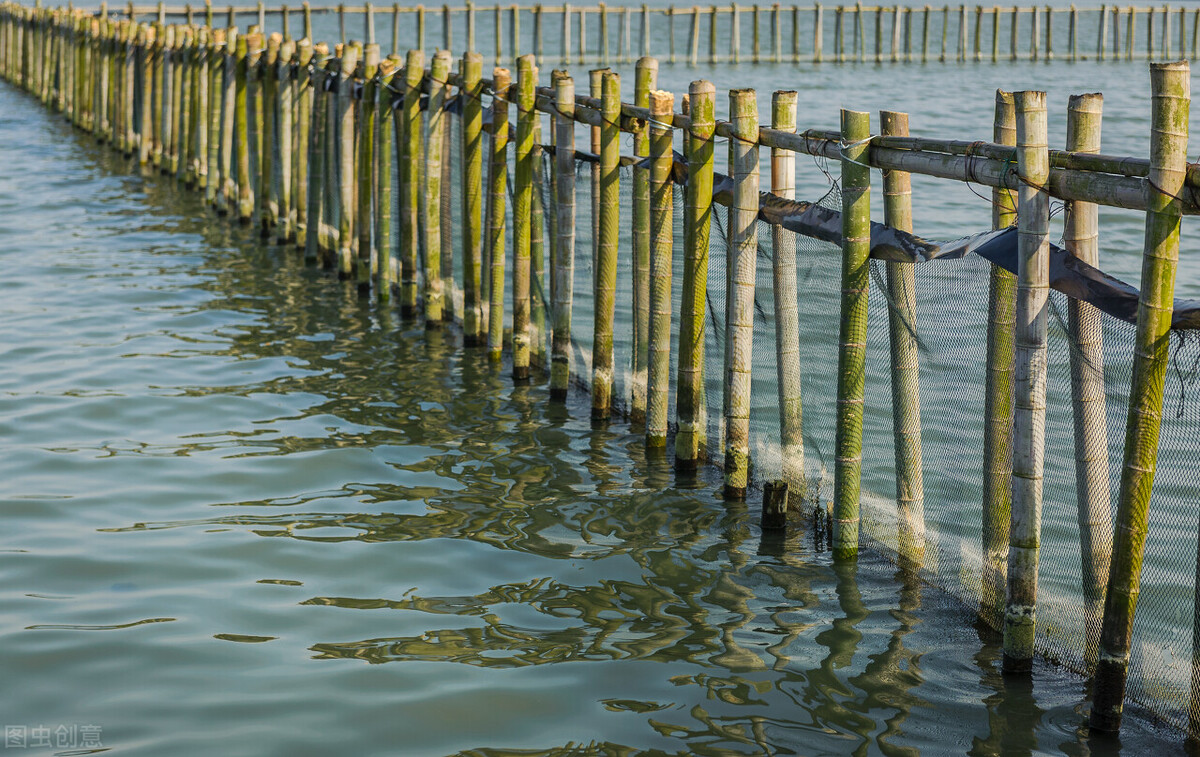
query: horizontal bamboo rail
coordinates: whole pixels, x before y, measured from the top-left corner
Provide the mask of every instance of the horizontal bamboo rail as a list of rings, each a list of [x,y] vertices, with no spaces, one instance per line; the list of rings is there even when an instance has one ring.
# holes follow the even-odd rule
[[[1200,9],[1187,6],[1125,6],[1075,7],[932,5],[844,5],[718,4],[650,8],[644,5],[572,4],[544,5],[400,5],[285,5],[267,8],[265,4],[217,6],[209,2],[179,5],[126,5],[122,14],[131,20],[208,19],[219,13],[235,26],[239,16],[252,15],[262,27],[270,20],[288,28],[291,16],[304,15],[304,36],[311,37],[311,16],[337,16],[344,43],[348,23],[361,24],[368,42],[375,42],[376,19],[391,16],[393,51],[414,47],[430,53],[439,45],[450,48],[456,32],[465,33],[469,46],[479,50],[478,38],[494,40],[491,57],[498,63],[513,62],[519,51],[532,49],[539,63],[631,63],[638,56],[658,55],[665,62],[699,63],[702,35],[708,42],[704,57],[706,63],[743,62],[891,63],[1048,61],[1057,59],[1122,61],[1197,58]],[[546,53],[546,29],[559,30],[558,50]],[[687,57],[676,56],[676,36],[686,34]],[[401,26],[414,35],[401,46]],[[825,53],[824,40],[832,40],[833,53]],[[599,20],[589,33],[588,17]],[[742,52],[748,35],[750,50]]]
[[[731,92],[732,122],[714,122],[711,83],[694,84],[696,128],[687,113],[672,114],[669,93],[647,92],[652,107],[624,103],[618,73],[595,70],[598,96],[574,96],[567,72],[556,72],[554,89],[537,87],[537,54],[521,56],[516,83],[502,67],[483,80],[477,53],[464,57],[462,74],[450,74],[447,53],[432,56],[432,71],[420,46],[379,61],[377,42],[325,45],[262,29],[213,28],[208,7],[204,26],[164,24],[165,5],[153,24],[74,9],[33,8],[0,3],[0,75],[150,172],[159,171],[204,194],[217,213],[257,225],[263,237],[297,245],[387,304],[399,283],[400,316],[435,326],[452,313],[440,264],[441,193],[447,111],[463,115],[463,325],[475,324],[469,341],[479,347],[486,329],[489,358],[501,364],[508,349],[519,383],[544,370],[544,330],[532,317],[543,295],[538,177],[542,113],[560,121],[555,137],[569,150],[572,122],[599,130],[592,154],[556,154],[558,211],[572,212],[575,174],[572,157],[599,164],[595,193],[598,222],[592,375],[592,419],[604,423],[616,410],[613,352],[617,260],[620,256],[621,165],[644,165],[620,154],[620,132],[650,133],[650,297],[632,322],[649,324],[653,444],[661,442],[670,344],[670,181],[687,181],[685,247],[692,265],[706,259],[715,187],[713,136],[729,139],[730,171],[720,179],[730,234],[725,282],[707,282],[703,275],[683,276],[681,351],[690,354],[677,371],[678,466],[686,471],[704,454],[725,455],[727,497],[744,497],[752,468],[749,422],[759,221],[767,203],[783,199],[759,191],[759,149],[826,157],[841,164],[843,195],[840,241],[843,251],[834,518],[837,559],[852,559],[858,549],[868,276],[873,231],[869,214],[870,168],[966,182],[1020,193],[1019,235],[1016,428],[1012,475],[1033,482],[1021,497],[1013,496],[1011,540],[1025,569],[1009,573],[1009,671],[1025,671],[1033,654],[1044,420],[1048,207],[1051,198],[1148,212],[1146,281],[1138,317],[1138,381],[1131,389],[1130,438],[1121,490],[1122,532],[1113,578],[1124,586],[1121,607],[1108,595],[1101,647],[1103,707],[1092,712],[1102,729],[1118,725],[1124,683],[1156,443],[1181,214],[1199,214],[1200,167],[1185,163],[1190,74],[1186,62],[1152,66],[1156,103],[1151,160],[1047,149],[1043,92],[1025,92],[1015,145],[871,135],[867,114],[844,111],[841,131],[760,127],[753,90]],[[702,372],[705,295],[723,284],[727,293],[725,408],[720,442],[706,440]],[[564,344],[555,344],[553,401],[562,401],[571,376],[584,376]],[[560,228],[551,257],[551,276],[565,285],[573,268],[574,239]],[[693,183],[674,168],[670,152],[675,128],[685,133]],[[571,287],[551,292],[556,330],[569,322]],[[512,294],[505,290],[506,219],[513,214]],[[488,209],[482,210],[483,129],[488,132]],[[518,156],[511,203],[507,203],[510,140]],[[959,58],[967,57],[966,8],[961,5]],[[390,231],[393,195],[401,201],[398,234]],[[481,128],[483,98],[490,98],[491,126]],[[290,231],[291,201],[296,186],[297,234]],[[735,24],[745,6],[729,6]],[[514,317],[506,339],[505,307]],[[485,216],[488,242],[479,249]]]

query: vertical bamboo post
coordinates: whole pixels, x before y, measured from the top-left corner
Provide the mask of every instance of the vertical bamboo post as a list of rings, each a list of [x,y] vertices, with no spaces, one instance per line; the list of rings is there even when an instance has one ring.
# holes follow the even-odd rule
[[[561,402],[566,400],[570,376],[571,332],[571,311],[573,300],[575,237],[575,162],[574,81],[564,73],[555,80],[555,101],[558,114],[555,118],[555,179],[557,230],[553,268],[554,288],[550,396],[552,401]]]
[[[534,118],[533,163],[533,188],[531,210],[531,286],[530,307],[531,329],[531,362],[544,372],[546,368],[546,304],[547,300],[546,265],[546,234],[547,218],[543,194],[545,175],[543,163],[542,133],[541,114]],[[553,192],[552,181],[548,191]],[[554,297],[551,290],[547,296]],[[552,227],[550,233],[555,233]]]
[[[298,248],[307,250],[307,179],[309,167],[308,159],[312,111],[313,88],[310,83],[309,68],[313,63],[314,50],[311,41],[306,38],[296,43],[296,69],[292,81],[294,108],[296,121],[293,130],[292,209],[291,226],[292,236]]]
[[[280,58],[276,75],[278,79],[277,105],[278,121],[278,149],[275,179],[278,185],[279,206],[276,240],[279,245],[294,241],[296,219],[294,190],[296,91],[292,68],[297,65],[297,45],[292,39],[286,39],[280,48]]]
[[[390,302],[394,285],[393,242],[393,229],[392,224],[393,206],[392,177],[395,131],[392,83],[402,60],[396,55],[391,55],[381,62],[378,69],[379,81],[376,94],[376,165],[375,176],[376,186],[375,237],[376,259],[376,297],[381,302]]]
[[[563,5],[562,34],[560,63],[566,65],[570,63],[572,59],[571,23],[572,11],[570,4]]]
[[[381,51],[378,43],[368,42],[364,47],[361,75],[363,80],[361,99],[358,106],[359,116],[357,120],[357,161],[356,165],[357,197],[356,221],[357,241],[356,280],[359,291],[365,293],[369,292],[373,275],[372,267],[378,265],[378,257],[372,254],[373,223],[372,215],[376,161],[377,109],[376,76],[378,71]]]
[[[715,64],[718,60],[718,11],[716,5],[711,5],[708,10],[709,20],[708,59],[710,64]]]
[[[481,344],[487,328],[483,321],[481,281],[483,206],[482,198],[483,176],[482,107],[482,56],[475,52],[467,52],[462,59],[462,84],[460,88],[462,103],[462,184],[461,188],[463,293],[464,299],[463,325],[465,346],[477,346]]]
[[[1031,23],[1030,54],[1030,59],[1036,62],[1039,58],[1040,17],[1036,6],[1030,9]]]
[[[728,373],[724,378],[728,388],[724,465],[725,471],[724,495],[730,499],[744,499],[749,477],[749,427],[752,349],[754,325],[754,302],[757,262],[757,220],[759,203],[758,117],[755,91],[751,89],[730,90],[730,118],[733,134],[730,140],[730,158],[734,187],[729,213],[730,265],[727,272],[732,296],[727,303],[726,334],[730,357]]]
[[[782,478],[799,499],[803,498],[807,489],[804,468],[804,456],[799,317],[795,234],[779,226],[772,226],[772,261],[777,375],[782,459]],[[779,197],[795,200],[796,186],[795,152],[773,147],[771,151],[771,191]],[[797,124],[797,91],[776,91],[772,100],[772,129],[794,132]]]
[[[922,10],[922,44],[921,63],[928,63],[928,45],[930,22],[930,15],[932,10],[929,5],[925,5]]]
[[[281,34],[271,34],[266,40],[266,51],[257,77],[261,83],[258,88],[260,93],[256,106],[256,120],[261,124],[262,146],[260,157],[260,193],[262,197],[260,223],[260,234],[264,239],[269,237],[272,229],[277,223],[279,214],[278,187],[275,174],[276,164],[278,160],[277,99],[279,85],[277,71],[282,43]]]
[[[1007,598],[1005,615],[1003,668],[1006,673],[1029,673],[1032,665],[1036,619],[1036,601],[1041,522],[1047,361],[1046,318],[1049,272],[1049,196],[1044,189],[1049,173],[1046,103],[1045,92],[1027,91],[1014,93],[1017,121],[1017,168],[1021,183],[1018,189],[1018,266],[1015,328],[1014,417],[1012,457],[1012,488]]]
[[[689,167],[689,178],[685,186],[684,229],[684,258],[680,314],[679,359],[677,371],[676,416],[678,428],[675,441],[677,470],[686,471],[693,470],[705,453],[707,420],[705,390],[703,378],[708,264],[714,165],[715,89],[711,82],[693,81],[689,88],[690,124],[685,134],[685,152]]]
[[[311,8],[309,2],[306,0],[302,4],[303,26],[303,34],[305,39],[313,40],[312,22],[311,17]]]
[[[699,51],[700,21],[700,11],[698,7],[693,6],[689,38],[689,65],[694,66],[698,65]]]
[[[347,54],[345,45],[337,45],[334,49],[335,54],[327,60],[324,78],[325,86],[325,123],[323,131],[323,179],[319,186],[322,192],[320,224],[322,263],[325,268],[337,268],[339,263],[340,205],[341,168],[339,157],[340,149],[339,134],[341,122],[339,104],[341,84],[341,56]]]
[[[491,264],[489,307],[488,352],[490,362],[499,363],[503,354],[505,257],[505,207],[507,191],[508,164],[507,155],[509,125],[508,120],[508,106],[510,94],[511,76],[507,69],[497,68],[493,70],[492,103],[493,111],[489,173],[488,253]]]
[[[493,10],[493,21],[494,27],[493,32],[495,59],[496,66],[503,62],[503,23],[502,8],[498,3]]]
[[[1073,415],[1075,434],[1076,479],[1082,586],[1086,606],[1085,611],[1086,640],[1084,659],[1090,670],[1095,664],[1099,640],[1100,624],[1112,545],[1112,535],[1101,313],[1094,306],[1071,298],[1068,302],[1068,328],[1074,347],[1070,352]],[[1071,96],[1068,109],[1066,150],[1074,152],[1099,153],[1103,97],[1099,94]],[[1086,263],[1099,267],[1098,226],[1097,204],[1077,201],[1069,203],[1063,238],[1067,250]]]
[[[634,167],[633,172],[632,205],[632,226],[633,262],[632,269],[633,319],[632,350],[633,358],[630,405],[630,420],[635,423],[645,422],[649,352],[650,294],[650,193],[648,168]],[[637,107],[648,108],[650,103],[650,93],[656,86],[658,63],[652,58],[641,58],[636,67],[634,103]],[[643,123],[634,133],[633,154],[641,159],[650,155],[649,126]]]
[[[534,109],[538,71],[535,56],[527,55],[518,59],[518,74],[516,98],[517,126],[515,153],[515,179],[513,189],[513,268],[512,272],[513,352],[513,381],[519,384],[527,383],[530,378],[531,329],[530,320],[530,292],[532,196],[534,163],[534,135],[538,115]]]
[[[613,378],[613,322],[614,318],[619,227],[619,123],[621,103],[619,75],[606,71],[602,76],[599,181],[599,231],[595,280],[592,395],[591,419],[596,423],[607,422],[611,413]]]
[[[982,524],[982,549],[983,557],[980,613],[985,622],[997,630],[1001,628],[1007,581],[1007,568],[1011,499],[1014,340],[1016,276],[995,264],[990,267],[986,363]],[[994,142],[1004,145],[1016,145],[1016,120],[1014,99],[1011,93],[997,90],[995,107]],[[1016,219],[1016,192],[1010,188],[993,189],[993,229],[1008,228]]]
[[[869,152],[870,114],[842,109],[841,114],[842,164],[842,288],[838,367],[837,424],[835,437],[834,528],[834,554],[836,558],[853,559],[857,557],[859,540],[863,402],[864,388],[870,244],[870,170],[865,163]]]
[[[1150,168],[1146,189],[1148,203],[1135,354],[1112,564],[1108,584],[1090,721],[1091,727],[1104,731],[1119,730],[1129,661],[1132,630],[1140,580],[1161,420],[1165,375],[1169,358],[1168,346],[1179,248],[1182,191],[1187,161],[1187,142],[1190,101],[1190,73],[1187,61],[1151,65],[1152,105]]]
[[[672,93],[656,90],[649,93],[649,105],[652,124],[650,128],[649,215],[650,248],[648,350],[649,354],[646,441],[648,449],[665,450],[668,427],[672,307],[673,225],[674,216],[673,187],[670,179],[673,161],[673,130],[669,125],[674,115],[674,99]]]
[[[919,349],[915,331],[917,320],[915,286],[915,263],[889,261],[886,265],[889,307],[889,328],[899,536],[900,557],[914,567],[919,567],[924,563],[925,537],[922,441],[919,389]],[[907,172],[889,171],[884,173],[885,224],[903,231],[912,231],[911,179]],[[881,111],[881,133],[890,136],[908,136],[908,117],[906,113]]]
[[[209,116],[207,140],[205,191],[206,204],[215,209],[224,178],[221,173],[220,164],[221,121],[222,115],[222,87],[226,33],[224,29],[211,29],[211,44],[208,51],[208,86]]]
[[[222,106],[220,148],[220,164],[221,184],[217,201],[218,215],[225,215],[236,211],[238,162],[235,156],[236,113],[238,100],[237,89],[237,73],[240,57],[237,46],[239,35],[236,27],[231,26],[226,29],[226,39],[222,81]],[[146,98],[144,105],[150,101]]]
[[[353,77],[361,56],[361,46],[357,43],[344,45],[341,58],[340,81],[338,88],[337,170],[338,184],[336,190],[338,194],[338,270],[340,278],[347,279],[354,275],[357,219],[357,208],[355,200],[356,170],[355,153],[355,102]]]
[[[814,35],[813,60],[816,64],[822,62],[823,58],[822,41],[823,43],[823,17],[821,4],[817,3],[814,8]]]
[[[234,138],[236,151],[237,175],[237,210],[239,222],[243,225],[250,225],[253,216],[254,206],[254,195],[251,180],[250,132],[249,125],[247,81],[252,35],[242,35],[237,38],[236,59],[236,96]]]
[[[153,109],[155,28],[147,24],[141,24],[138,33],[138,52],[141,63],[141,86],[139,139],[138,146],[139,164],[144,167],[150,165],[153,143]],[[230,43],[234,41],[231,36]]]
[[[442,9],[443,43],[443,49],[449,50],[453,50],[453,12],[448,4],[443,4]]]
[[[447,292],[441,258],[442,240],[441,217],[444,146],[447,135],[445,108],[447,87],[451,65],[451,57],[449,51],[437,51],[431,61],[429,80],[429,98],[425,163],[425,248],[426,252],[425,277],[425,302],[426,328],[436,328],[446,319]]]
[[[406,57],[404,72],[403,110],[399,132],[402,136],[400,151],[400,215],[399,219],[400,263],[400,314],[403,319],[415,319],[419,309],[418,273],[420,238],[420,156],[422,137],[421,128],[420,89],[424,74],[424,53],[420,50],[408,50]]]
[[[1071,4],[1069,15],[1068,42],[1068,46],[1070,50],[1070,59],[1073,63],[1078,57],[1078,49],[1077,45],[1078,33],[1078,12],[1074,4]]]

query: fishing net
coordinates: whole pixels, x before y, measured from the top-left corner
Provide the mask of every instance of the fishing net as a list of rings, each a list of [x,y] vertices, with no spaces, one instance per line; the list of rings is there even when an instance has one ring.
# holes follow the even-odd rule
[[[977,254],[934,260],[915,265],[915,316],[901,322],[918,343],[920,429],[926,539],[922,578],[955,596],[974,614],[984,601],[981,520],[984,475],[983,440],[990,262]],[[837,245],[758,221],[750,425],[751,478],[755,486],[784,475],[779,385],[798,374],[803,406],[803,496],[792,500],[806,517],[826,511],[832,496],[842,252]],[[1173,331],[1165,407],[1128,690],[1131,701],[1176,727],[1187,727],[1198,519],[1189,504],[1200,500],[1200,405],[1194,385],[1200,365],[1200,340],[1187,331]],[[1049,302],[1045,472],[1038,602],[1038,652],[1047,659],[1085,674],[1093,663],[1102,605],[1084,591],[1088,559],[1081,541],[1071,361],[1079,353],[1068,328],[1069,297],[1052,290]],[[886,262],[871,261],[863,441],[862,536],[865,546],[898,562],[901,552],[889,318],[898,311],[896,299],[888,294]],[[728,259],[727,208],[714,204],[709,254],[704,373],[708,459],[722,465],[726,287]],[[592,369],[596,216],[592,160],[576,160],[572,381],[587,390]],[[1115,513],[1136,328],[1124,320],[1100,313],[1104,418],[1098,448],[1108,452],[1108,527]],[[634,372],[632,220],[633,167],[620,168],[619,245],[614,333],[614,405],[618,415],[629,413]],[[449,120],[449,178],[442,197],[442,228],[452,241],[453,277],[461,282],[461,122],[453,111]],[[778,313],[773,283],[777,256],[787,262],[794,255],[799,356],[780,369],[776,332]],[[549,312],[554,223],[553,154],[548,147],[538,165],[537,189],[543,209],[544,275],[531,289]],[[676,185],[674,199],[670,409],[674,421],[683,258],[683,186]],[[828,190],[814,204],[840,211],[841,195],[833,179],[801,161],[802,187],[823,183]],[[455,283],[453,312],[461,318],[462,296]],[[542,354],[550,355],[549,325],[542,335]],[[506,245],[506,276],[512,273],[512,243]],[[632,138],[624,135],[621,152],[632,153]],[[580,128],[576,145],[588,145],[586,130]],[[484,279],[491,266],[485,240]],[[981,199],[981,218],[990,211]]]

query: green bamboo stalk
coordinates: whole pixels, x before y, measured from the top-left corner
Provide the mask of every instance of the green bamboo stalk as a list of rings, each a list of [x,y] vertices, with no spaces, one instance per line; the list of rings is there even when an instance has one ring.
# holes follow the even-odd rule
[[[262,150],[260,154],[259,193],[262,199],[260,203],[259,227],[261,238],[269,238],[271,231],[278,223],[279,211],[279,188],[276,175],[276,168],[279,158],[279,138],[277,124],[277,102],[279,83],[277,72],[282,44],[282,35],[275,33],[267,37],[265,54],[260,64],[258,75],[258,95],[255,100],[256,112],[255,120],[260,125]]]
[[[151,164],[156,169],[161,169],[163,162],[163,117],[167,109],[164,104],[164,96],[169,94],[169,81],[165,74],[166,68],[167,28],[160,22],[156,22],[153,49],[153,93],[151,106],[152,114],[152,141]],[[68,114],[74,123],[76,106],[78,99],[78,88],[75,75],[78,70],[78,54],[74,56],[75,65],[70,76],[71,95],[68,104]]]
[[[380,302],[390,302],[392,295],[392,289],[395,284],[392,223],[393,202],[392,183],[394,119],[392,81],[402,62],[398,55],[392,55],[379,64],[379,85],[377,93],[377,122],[376,215],[377,295]]]
[[[309,205],[309,190],[310,150],[314,96],[314,88],[307,72],[310,66],[319,65],[311,39],[303,38],[297,44],[297,59],[298,71],[294,82],[296,105],[296,125],[294,130],[295,154],[295,165],[293,174],[294,238],[298,248],[308,251]]]
[[[355,109],[353,76],[362,55],[361,47],[357,42],[344,46],[341,58],[341,79],[337,98],[339,113],[337,173],[338,179],[338,269],[340,278],[346,279],[354,276],[357,218],[357,206],[355,200],[356,168],[355,155]]]
[[[1169,358],[1168,343],[1179,249],[1182,189],[1187,160],[1187,142],[1190,101],[1190,73],[1187,61],[1151,65],[1152,104],[1150,162],[1151,168],[1146,186],[1148,203],[1135,354],[1122,474],[1119,491],[1116,537],[1106,599],[1090,723],[1098,731],[1116,731],[1120,725],[1135,609],[1138,595],[1160,428],[1165,376]]]
[[[518,76],[515,102],[517,110],[516,158],[513,192],[513,268],[512,272],[513,326],[513,380],[517,383],[527,383],[530,378],[530,294],[531,232],[533,175],[533,145],[537,113],[534,108],[538,72],[534,55],[526,55],[518,58]]]
[[[404,73],[403,108],[399,133],[403,134],[400,151],[400,253],[401,279],[400,294],[401,316],[406,319],[416,318],[419,309],[418,267],[419,263],[420,227],[419,211],[421,190],[419,161],[422,141],[420,107],[420,84],[423,78],[424,54],[419,50],[410,50],[407,54]]]
[[[619,154],[620,76],[607,70],[602,76],[601,89],[601,109],[599,180],[599,231],[595,280],[592,392],[591,418],[594,424],[608,422],[612,408],[613,372],[613,322],[614,318],[619,227]]]
[[[595,274],[597,270],[600,241],[599,225],[600,211],[600,178],[601,170],[599,161],[591,163],[591,218],[593,289],[595,289]],[[589,71],[589,93],[592,98],[599,100],[602,94],[603,75],[611,70],[603,68]],[[601,131],[599,126],[592,126],[590,130],[590,143],[591,152],[595,155],[599,155],[601,148]],[[581,33],[581,43],[584,38]]]
[[[552,356],[551,362],[550,396],[552,401],[561,402],[566,401],[570,376],[571,337],[575,246],[575,123],[574,119],[575,105],[574,81],[564,72],[555,79],[555,99],[558,115],[555,119],[555,185],[556,239],[552,275],[554,279]]]
[[[436,209],[441,230],[439,249],[434,252],[440,256],[440,263],[443,293],[443,319],[446,323],[455,321],[457,316],[455,311],[454,248],[452,231],[455,227],[453,204],[450,197],[454,179],[452,160],[457,121],[446,114],[444,122],[441,150],[441,195]],[[457,78],[460,68],[458,62],[447,61],[447,79]],[[452,91],[448,82],[443,99],[446,103],[452,103]],[[450,49],[444,48],[448,56]],[[449,20],[447,13],[443,20]]]
[[[432,58],[430,71],[429,90],[428,130],[425,145],[425,241],[426,257],[425,274],[425,311],[427,328],[437,328],[446,318],[446,303],[447,295],[441,262],[441,203],[444,151],[443,147],[446,139],[446,118],[444,110],[451,63],[450,52],[438,51]]]
[[[140,82],[141,109],[138,139],[138,155],[139,165],[146,167],[150,165],[153,145],[153,97],[154,81],[153,68],[154,28],[146,24],[141,24],[138,31],[138,54],[141,61],[142,76]],[[65,103],[59,110],[65,109]]]
[[[703,369],[704,361],[708,258],[712,211],[712,187],[714,168],[715,86],[709,81],[693,81],[689,87],[688,104],[690,124],[685,134],[685,148],[689,169],[688,181],[685,188],[684,229],[684,254],[679,335],[679,360],[677,369],[676,418],[678,427],[675,442],[677,470],[693,470],[705,454],[707,418]]]
[[[531,363],[544,373],[546,362],[546,311],[544,295],[546,291],[545,274],[545,238],[546,216],[543,204],[543,185],[544,177],[541,120],[540,115],[535,119],[533,145],[533,190],[532,194],[530,247],[531,251],[531,293],[530,297]]]
[[[208,85],[209,117],[206,140],[205,173],[205,199],[208,206],[215,209],[223,179],[220,166],[221,124],[223,102],[222,95],[222,86],[226,41],[227,37],[224,29],[211,29],[210,44],[208,52]]]
[[[887,285],[889,304],[889,327],[898,517],[898,541],[900,557],[911,567],[918,568],[924,563],[925,543],[924,500],[919,387],[919,350],[915,333],[916,322],[915,264],[889,261],[887,265]],[[911,178],[906,171],[886,171],[884,177],[885,224],[907,232],[912,232]],[[882,134],[890,136],[908,136],[908,117],[906,113],[882,111],[880,115]]]
[[[483,174],[482,107],[482,56],[476,52],[467,52],[462,59],[462,84],[459,91],[462,101],[462,181],[461,190],[462,262],[464,306],[463,318],[464,346],[478,346],[483,342],[486,326],[483,319],[481,286],[483,205],[482,198]]]
[[[1018,265],[1015,327],[1014,418],[1012,457],[1012,487],[1007,598],[1005,611],[1003,668],[1006,673],[1027,673],[1031,670],[1034,647],[1043,478],[1046,376],[1046,318],[1049,272],[1049,194],[1042,189],[1048,181],[1049,169],[1045,92],[1027,91],[1014,93],[1017,116],[1017,170],[1022,183],[1018,189]]]
[[[772,229],[773,271],[773,286],[778,394],[780,417],[782,468],[781,474],[790,494],[802,502],[807,489],[804,467],[803,418],[801,386],[801,370],[796,248],[796,234],[775,225]],[[795,199],[796,180],[795,153],[789,150],[771,148],[771,191],[778,196],[788,199]],[[797,93],[793,91],[776,91],[772,100],[772,129],[795,132],[797,120]]]
[[[841,311],[838,366],[837,423],[835,438],[834,526],[834,554],[836,558],[853,559],[857,557],[859,543],[862,436],[868,296],[870,236],[870,170],[865,164],[869,149],[870,114],[842,109],[841,114],[842,163],[842,227],[843,239]]]
[[[1009,532],[1011,513],[1011,457],[1012,453],[1014,340],[1016,276],[994,264],[990,268],[986,364],[982,520],[982,573],[980,618],[997,631],[1001,628],[1005,602]],[[1016,120],[1014,99],[1012,93],[996,90],[994,140],[998,144],[1016,146]],[[1007,228],[1016,221],[1016,195],[1013,189],[999,188],[993,190],[993,229]]]
[[[355,269],[357,285],[360,292],[369,292],[373,275],[378,272],[373,270],[372,239],[373,226],[372,217],[375,160],[376,114],[376,74],[379,66],[380,48],[377,43],[370,42],[365,45],[361,74],[363,81],[363,94],[358,104],[359,116],[357,120],[357,162],[356,166],[357,194],[356,228],[357,234],[357,260]]]
[[[236,27],[228,27],[226,31],[226,39],[222,75],[221,135],[219,152],[220,172],[222,181],[217,201],[217,210],[219,215],[226,215],[234,209],[237,197],[235,146],[235,130],[237,95],[236,79],[239,56],[237,50],[239,33]]]
[[[632,267],[633,319],[632,350],[633,360],[631,384],[630,418],[633,423],[642,423],[646,421],[647,389],[647,375],[649,358],[650,286],[649,169],[634,167],[632,179],[632,225],[633,263]],[[635,74],[634,106],[645,108],[649,106],[651,90],[656,88],[658,62],[652,58],[643,58],[638,61]],[[634,155],[643,158],[649,155],[649,126],[643,123],[634,131]]]
[[[324,147],[325,176],[322,185],[323,190],[321,220],[324,241],[321,245],[324,268],[336,269],[340,263],[341,174],[343,169],[340,158],[341,147],[340,142],[341,121],[340,100],[341,60],[346,54],[346,45],[336,45],[334,54],[327,63],[326,78],[328,90],[325,112],[326,118]]]
[[[668,429],[672,307],[671,299],[673,254],[674,189],[671,180],[673,161],[673,130],[670,126],[674,113],[674,96],[668,92],[656,90],[649,93],[650,116],[653,122],[649,133],[651,165],[649,172],[649,230],[652,241],[650,245],[648,350],[649,354],[646,429],[646,448],[665,450]]]
[[[277,80],[275,105],[277,116],[277,140],[278,148],[275,158],[274,182],[277,188],[278,208],[276,219],[276,242],[282,244],[292,242],[295,237],[295,216],[293,186],[295,105],[292,66],[296,53],[296,43],[288,38],[281,44],[278,61],[274,74]]]
[[[1089,669],[1094,667],[1098,650],[1100,625],[1112,546],[1112,531],[1101,312],[1091,305],[1071,298],[1068,302],[1068,327],[1074,346],[1070,353],[1072,381],[1072,402],[1075,434],[1076,484],[1083,592],[1086,603],[1084,660]],[[1067,149],[1072,152],[1099,153],[1103,96],[1099,94],[1071,96],[1068,107]],[[1064,231],[1064,245],[1076,257],[1094,266],[1099,266],[1098,209],[1096,204],[1075,201],[1069,204]]]
[[[237,37],[236,58],[236,92],[235,123],[234,127],[236,148],[238,204],[238,219],[241,224],[250,225],[254,210],[254,193],[251,181],[247,78],[250,64],[250,49],[258,43],[257,35],[245,35]]]
[[[209,70],[209,28],[199,26],[193,51],[194,58],[193,69],[193,99],[194,107],[189,171],[193,187],[206,192],[208,171],[207,166],[209,126],[210,122],[209,83],[210,79]]]
[[[171,42],[169,49],[165,53],[168,63],[169,88],[168,109],[165,119],[164,141],[166,164],[163,168],[163,172],[169,175],[177,175],[179,170],[181,137],[183,133],[181,126],[183,118],[183,67],[182,54],[185,31],[182,27],[170,26],[168,30],[168,36]],[[83,102],[89,102],[85,92],[82,98]]]
[[[503,311],[505,260],[505,206],[508,170],[507,154],[509,126],[508,121],[508,107],[510,94],[511,74],[507,69],[496,67],[493,72],[493,112],[489,174],[488,253],[491,264],[489,308],[488,350],[489,360],[497,364],[502,360],[504,315]]]

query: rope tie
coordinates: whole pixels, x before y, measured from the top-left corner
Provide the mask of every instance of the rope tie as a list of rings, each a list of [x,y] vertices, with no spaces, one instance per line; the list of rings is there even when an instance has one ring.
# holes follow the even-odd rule
[[[872,169],[873,167],[853,159],[846,154],[846,150],[867,145],[879,135],[872,135],[860,140],[853,142],[847,142],[841,139],[838,143],[839,151],[839,156],[841,159],[864,168]]]

